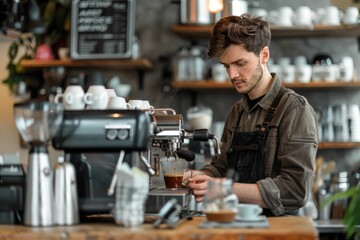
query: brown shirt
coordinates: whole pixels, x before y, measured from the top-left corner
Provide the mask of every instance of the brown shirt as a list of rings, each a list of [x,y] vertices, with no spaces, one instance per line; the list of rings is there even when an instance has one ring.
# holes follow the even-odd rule
[[[266,206],[271,210],[274,215],[281,215],[300,208],[305,205],[311,192],[314,175],[315,161],[318,146],[316,113],[304,97],[287,88],[280,102],[276,112],[270,124],[270,128],[265,147],[264,170],[264,174],[265,178],[257,182]],[[222,143],[221,154],[214,157],[211,164],[204,167],[202,170],[212,177],[223,177],[228,169],[228,164],[226,154],[230,147],[232,142],[232,134],[235,129],[245,132],[253,131],[257,130],[256,126],[262,123],[268,111],[282,84],[280,79],[273,73],[273,83],[268,93],[250,110],[245,96],[242,96],[240,100],[233,106],[226,120],[223,133],[221,139]],[[235,126],[242,110],[243,112],[239,126]]]

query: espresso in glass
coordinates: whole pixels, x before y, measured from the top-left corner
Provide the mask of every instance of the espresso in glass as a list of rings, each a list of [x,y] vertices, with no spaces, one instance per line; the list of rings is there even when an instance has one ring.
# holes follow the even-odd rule
[[[164,179],[166,188],[171,189],[177,189],[182,188],[182,181],[183,175],[181,174],[166,174],[165,172],[164,177]]]

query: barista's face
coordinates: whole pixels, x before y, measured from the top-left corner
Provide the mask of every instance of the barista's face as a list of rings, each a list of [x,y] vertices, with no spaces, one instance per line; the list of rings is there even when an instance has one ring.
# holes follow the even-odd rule
[[[264,60],[264,51],[268,50],[267,46],[260,52],[260,57],[251,52],[246,51],[241,45],[231,45],[220,55],[219,59],[226,69],[229,77],[231,81],[237,92],[244,94],[248,94],[251,99],[252,92],[256,92],[256,89],[261,87],[261,80],[263,76],[264,68],[267,60],[268,59]]]

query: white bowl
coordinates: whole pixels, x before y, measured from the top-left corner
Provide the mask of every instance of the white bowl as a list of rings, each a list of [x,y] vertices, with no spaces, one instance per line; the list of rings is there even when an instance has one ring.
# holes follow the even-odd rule
[[[122,84],[120,85],[115,87],[114,89],[117,95],[117,96],[122,97],[127,97],[129,94],[131,90],[131,85],[129,84]]]

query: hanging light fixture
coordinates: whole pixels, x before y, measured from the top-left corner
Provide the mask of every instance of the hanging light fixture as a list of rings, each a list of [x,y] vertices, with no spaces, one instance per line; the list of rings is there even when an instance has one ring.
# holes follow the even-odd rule
[[[207,0],[207,7],[209,11],[209,12],[213,13],[217,13],[223,10],[223,0]]]

